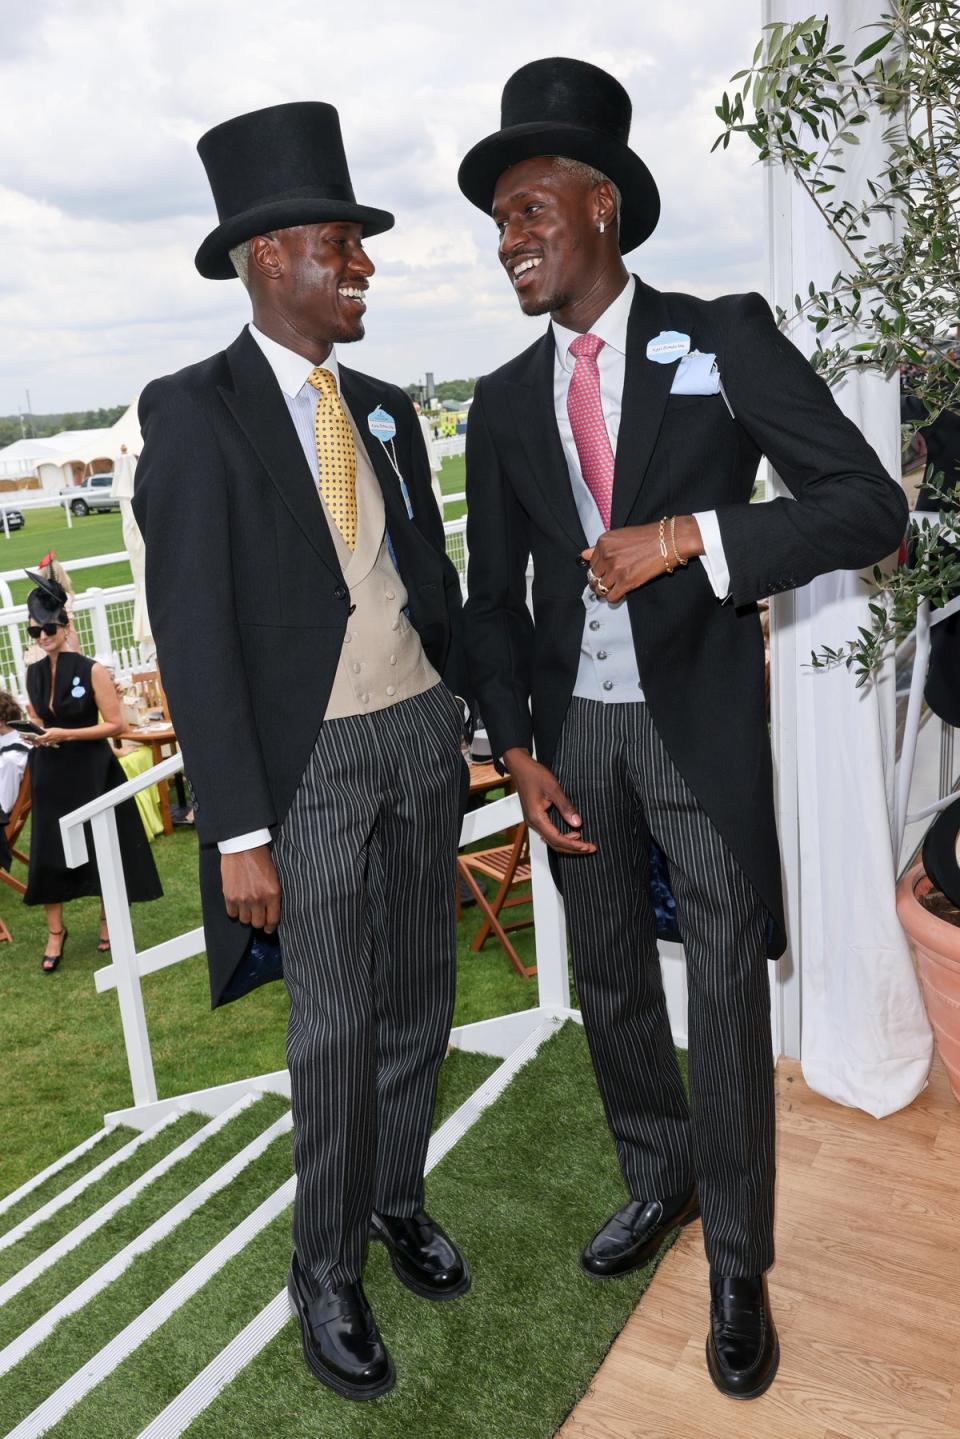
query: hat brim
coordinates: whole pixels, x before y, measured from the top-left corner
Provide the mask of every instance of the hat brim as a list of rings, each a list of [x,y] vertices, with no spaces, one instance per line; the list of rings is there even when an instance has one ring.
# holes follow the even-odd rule
[[[195,258],[196,268],[203,277],[211,279],[231,279],[237,276],[229,257],[229,251],[245,241],[272,230],[317,223],[340,221],[361,224],[364,239],[393,228],[396,219],[392,213],[346,201],[317,196],[298,196],[274,200],[231,217],[208,235],[199,248]]]
[[[654,231],[660,216],[660,196],[655,182],[645,163],[626,144],[586,127],[556,123],[528,123],[502,130],[482,140],[468,152],[459,169],[458,182],[463,194],[475,205],[490,216],[497,182],[505,171],[521,161],[544,155],[564,156],[588,164],[604,173],[621,190],[622,202],[619,239],[621,252],[626,253],[641,245]]]
[[[957,860],[957,836],[960,831],[960,800],[953,803],[940,813],[926,834],[922,850],[923,869],[934,884],[955,906],[960,907],[960,867]]]

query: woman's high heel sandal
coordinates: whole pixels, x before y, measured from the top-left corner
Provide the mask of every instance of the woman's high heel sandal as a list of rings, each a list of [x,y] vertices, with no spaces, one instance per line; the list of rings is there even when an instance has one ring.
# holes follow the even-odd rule
[[[48,938],[62,936],[60,953],[56,955],[43,954],[41,965],[42,972],[49,974],[54,972],[60,964],[68,935],[68,931],[65,927],[58,931],[48,931]]]

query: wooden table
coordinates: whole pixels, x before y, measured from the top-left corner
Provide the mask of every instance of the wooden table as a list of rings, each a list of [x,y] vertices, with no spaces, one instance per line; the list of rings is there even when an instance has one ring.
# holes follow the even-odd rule
[[[166,745],[178,746],[175,731],[169,723],[164,721],[130,726],[114,737],[114,744],[118,749],[123,741],[147,746],[151,749],[153,764],[158,764],[162,758],[162,747]],[[157,784],[164,835],[172,834],[173,824],[169,798],[168,783],[164,780]]]
[[[498,773],[492,761],[468,762],[469,778],[469,792],[470,796],[483,794],[494,788],[503,787],[508,794],[513,792],[513,781],[509,774],[505,776]]]

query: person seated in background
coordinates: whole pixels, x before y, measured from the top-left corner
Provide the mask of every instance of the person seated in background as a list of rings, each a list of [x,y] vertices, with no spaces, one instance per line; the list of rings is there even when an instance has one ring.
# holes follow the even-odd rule
[[[29,634],[44,652],[44,658],[26,669],[30,718],[43,729],[34,738],[30,759],[33,802],[29,870],[24,903],[45,905],[49,935],[41,966],[45,973],[52,973],[60,963],[68,933],[63,924],[63,901],[102,893],[92,842],[88,841],[90,857],[84,865],[67,868],[59,823],[61,817],[123,783],[125,778],[108,741],[123,728],[119,697],[109,673],[102,664],[67,649],[68,619],[65,590],[57,581],[26,571],[37,587],[28,594]],[[160,898],[162,891],[150,848],[134,802],[128,800],[116,806],[116,823],[129,901]],[[109,938],[102,906],[98,951],[109,950]]]
[[[11,723],[22,720],[23,716],[20,706],[16,699],[6,691],[0,690],[0,869],[9,870],[11,866],[11,854],[5,831],[21,789],[24,771],[30,754],[30,745],[21,733],[11,727]]]

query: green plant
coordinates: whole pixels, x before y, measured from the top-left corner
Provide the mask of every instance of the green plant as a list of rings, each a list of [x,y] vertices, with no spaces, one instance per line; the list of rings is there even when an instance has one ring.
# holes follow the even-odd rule
[[[845,262],[828,287],[809,283],[806,296],[795,295],[793,313],[777,308],[781,326],[803,316],[816,330],[812,366],[832,385],[859,369],[872,366],[889,376],[902,372],[927,413],[921,428],[947,410],[960,410],[960,356],[953,336],[960,314],[960,235],[956,220],[960,189],[960,6],[950,0],[894,0],[852,60],[844,44],[831,39],[829,17],[813,16],[796,25],[767,25],[749,67],[732,77],[741,87],[716,107],[724,128],[713,149],[742,134],[756,148],[759,160],[781,165],[792,174],[837,242]],[[890,641],[912,630],[920,600],[942,605],[960,584],[960,566],[953,551],[941,541],[950,535],[950,525],[923,522],[908,562],[887,576],[874,570],[870,626],[839,650],[825,648],[811,657],[815,667],[843,661],[864,684],[881,663]],[[837,191],[862,125],[883,122],[884,160],[856,199]],[[924,484],[939,495],[943,510],[960,509],[960,491],[929,473]]]

